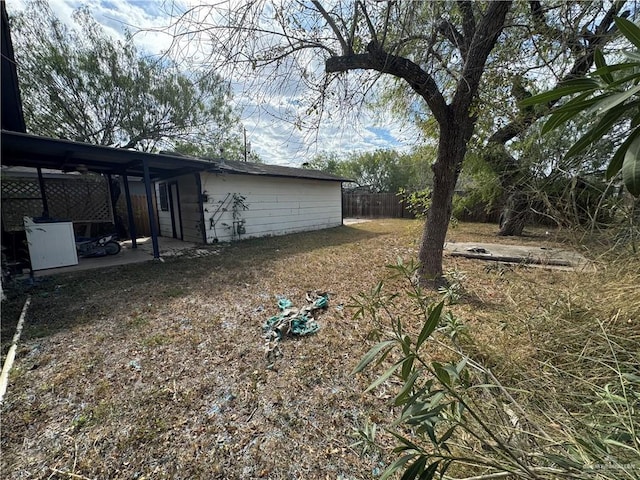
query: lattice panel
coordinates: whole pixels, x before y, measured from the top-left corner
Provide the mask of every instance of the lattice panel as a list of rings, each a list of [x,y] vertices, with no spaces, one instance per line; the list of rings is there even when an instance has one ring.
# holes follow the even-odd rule
[[[3,178],[1,186],[2,194],[2,199],[13,198],[17,199],[18,198],[24,199],[25,198],[40,198],[40,192],[38,182],[31,179],[9,179]]]
[[[42,215],[42,202],[40,198],[40,192],[38,184],[31,179],[9,179],[3,178],[1,183],[2,199],[2,220],[4,227],[7,231],[20,231],[24,229],[23,224],[23,216],[29,216],[37,217]]]
[[[45,188],[51,217],[70,219],[76,222],[113,222],[107,183],[105,179],[99,178],[100,181],[88,180],[71,181],[66,179],[62,181],[45,181]]]
[[[45,188],[49,209],[50,217],[85,223],[113,222],[108,185],[106,179],[101,177],[78,177],[67,179],[57,179],[45,178]],[[2,213],[4,226],[7,231],[16,231],[23,230],[23,216],[29,216],[38,217],[42,215],[42,203],[37,179],[6,179],[2,180]]]
[[[40,199],[35,200],[21,199],[2,199],[2,220],[5,230],[9,232],[21,231],[24,230],[23,219],[25,216],[38,217],[42,215],[42,203]]]

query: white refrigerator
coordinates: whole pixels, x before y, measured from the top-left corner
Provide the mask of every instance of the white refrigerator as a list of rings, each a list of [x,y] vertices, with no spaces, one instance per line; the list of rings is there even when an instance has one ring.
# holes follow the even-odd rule
[[[72,222],[34,222],[32,218],[28,217],[24,217],[24,222],[31,262],[32,270],[39,270],[74,265],[78,265],[78,260],[76,248],[74,231]]]

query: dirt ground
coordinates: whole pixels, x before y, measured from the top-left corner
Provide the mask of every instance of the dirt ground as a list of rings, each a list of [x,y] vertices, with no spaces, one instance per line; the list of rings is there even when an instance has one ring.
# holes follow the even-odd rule
[[[371,288],[387,273],[384,265],[416,256],[420,227],[418,221],[380,220],[315,232],[242,242],[221,247],[218,255],[182,258],[48,278],[31,290],[32,302],[2,411],[1,477],[9,479],[214,479],[374,479],[393,458],[390,449],[362,451],[353,433],[372,421],[384,427],[397,413],[389,402],[393,381],[385,388],[362,394],[375,372],[354,376],[350,372],[373,343],[370,335],[382,327],[374,320],[352,320],[352,296]],[[484,354],[496,361],[527,362],[527,348],[513,349],[513,342],[522,332],[502,326],[495,312],[515,311],[518,294],[526,298],[527,288],[506,287],[505,278],[469,259],[445,259],[446,269],[463,269],[474,279],[474,294],[457,308],[472,330],[492,345]],[[285,296],[297,307],[305,306],[307,291],[329,292],[329,308],[318,316],[320,330],[314,335],[281,341],[282,356],[270,366],[265,357],[264,321],[278,313],[277,300]],[[575,273],[537,270],[512,273],[541,288],[572,284]],[[494,225],[462,225],[448,235],[454,241],[496,241]],[[18,291],[3,306],[3,356],[10,327],[14,325],[27,292]],[[556,245],[555,238],[533,233],[522,241]],[[517,307],[521,313],[535,308],[535,297]],[[379,441],[391,447],[394,440],[381,432]]]

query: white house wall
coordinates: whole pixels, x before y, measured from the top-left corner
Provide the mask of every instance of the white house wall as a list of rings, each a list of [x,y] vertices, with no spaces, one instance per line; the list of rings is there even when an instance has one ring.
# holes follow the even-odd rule
[[[279,235],[290,233],[334,227],[342,224],[341,191],[341,182],[291,178],[269,177],[249,175],[201,173],[202,190],[207,192],[208,199],[204,206],[204,215],[207,243],[213,243],[215,238],[222,242],[244,238]],[[228,200],[235,194],[245,197],[244,202],[248,208],[239,212],[239,216],[244,221],[245,233],[239,236],[232,233],[233,216],[232,212],[233,202]],[[224,209],[214,213],[227,198]],[[215,231],[212,227],[210,219],[215,216]]]

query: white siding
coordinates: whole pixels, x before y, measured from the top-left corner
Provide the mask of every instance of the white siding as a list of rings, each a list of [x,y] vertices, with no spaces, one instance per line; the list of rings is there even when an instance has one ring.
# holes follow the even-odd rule
[[[245,221],[245,232],[240,238],[268,236],[334,227],[342,224],[341,195],[341,182],[291,178],[266,177],[251,175],[201,173],[202,189],[207,192],[208,201],[204,206],[205,227],[208,243],[212,243],[215,237],[220,241],[230,241],[239,238],[232,234],[231,226],[233,222],[231,199],[234,193],[243,196],[248,209],[239,211],[240,218]],[[224,208],[215,215],[216,223],[214,232],[210,220],[225,198],[229,198]]]

